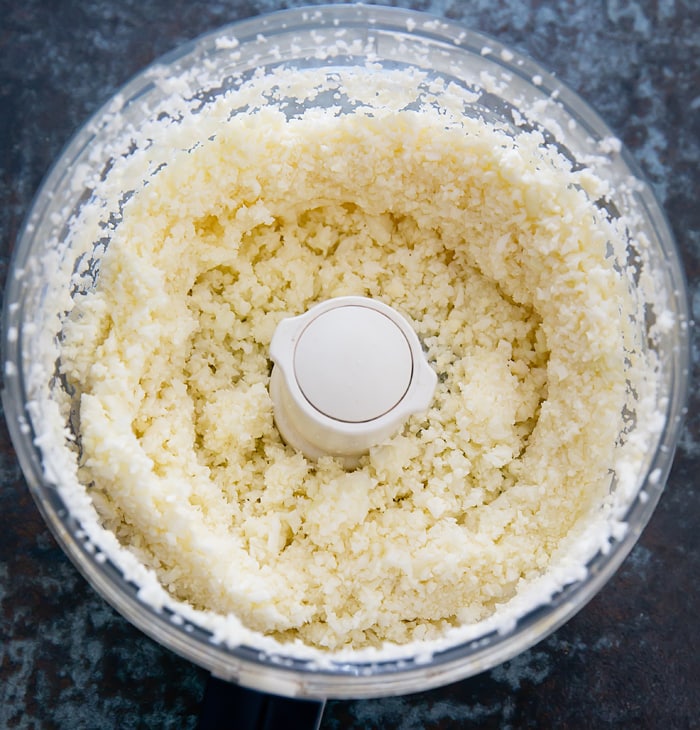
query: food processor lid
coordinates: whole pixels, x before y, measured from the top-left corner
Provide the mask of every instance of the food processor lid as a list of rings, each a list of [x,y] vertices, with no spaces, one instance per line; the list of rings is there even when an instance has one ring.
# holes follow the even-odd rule
[[[382,302],[367,297],[347,296],[331,299],[316,305],[302,315],[284,319],[279,324],[270,345],[270,356],[274,363],[270,386],[276,424],[284,440],[310,458],[317,458],[326,454],[355,457],[397,432],[409,416],[427,410],[434,395],[438,377],[425,358],[418,336],[406,318]]]

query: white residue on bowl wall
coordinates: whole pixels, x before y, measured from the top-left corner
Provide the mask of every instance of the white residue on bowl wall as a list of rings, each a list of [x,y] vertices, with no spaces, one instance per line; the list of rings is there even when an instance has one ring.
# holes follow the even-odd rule
[[[629,364],[626,375],[640,396],[628,405],[636,412],[636,428],[618,448],[615,465],[617,488],[590,519],[574,526],[551,556],[545,571],[520,579],[513,595],[494,614],[428,635],[429,639],[345,649],[340,642],[331,653],[312,643],[283,643],[243,624],[236,614],[197,609],[166,591],[154,567],[146,567],[138,552],[124,547],[113,531],[105,530],[90,494],[78,477],[76,446],[67,424],[73,400],[54,380],[56,358],[62,355],[55,337],[62,317],[73,305],[66,286],[70,280],[82,290],[89,288],[94,242],[115,235],[115,224],[107,221],[120,209],[125,191],[149,190],[144,185],[172,156],[172,149],[192,150],[206,140],[215,138],[238,110],[286,108],[291,99],[304,105],[326,92],[340,93],[354,108],[358,118],[384,117],[399,121],[401,110],[418,99],[428,100],[424,113],[435,116],[436,101],[445,120],[459,127],[462,114],[479,95],[479,89],[466,89],[453,82],[423,84],[427,72],[417,69],[386,70],[373,65],[348,72],[282,69],[242,82],[234,92],[214,98],[200,111],[191,90],[204,84],[201,68],[176,77],[156,68],[150,73],[167,99],[157,107],[169,113],[165,118],[155,114],[137,128],[121,113],[125,100],[117,96],[102,128],[116,138],[107,146],[94,145],[90,161],[113,159],[109,173],[102,179],[92,176],[93,198],[71,219],[70,252],[65,252],[65,242],[56,240],[54,256],[31,263],[50,284],[43,300],[49,314],[26,354],[29,396],[28,410],[37,431],[36,442],[42,452],[46,480],[57,485],[67,509],[81,526],[86,544],[92,545],[98,562],[108,559],[138,590],[139,598],[159,610],[170,609],[178,619],[210,630],[214,641],[230,646],[253,645],[263,652],[311,659],[324,667],[336,661],[370,661],[422,657],[427,662],[435,651],[487,634],[491,630],[509,631],[531,609],[546,602],[564,586],[585,579],[587,561],[625,533],[624,513],[639,489],[640,464],[646,463],[650,447],[665,421],[657,412],[653,354],[645,352],[633,320],[626,329]],[[594,167],[579,174],[576,182],[591,195],[615,193],[594,169],[602,169],[605,155],[620,152],[615,140],[601,140],[598,154],[587,159]],[[658,283],[642,264],[639,287],[643,301],[654,301]],[[517,110],[522,119],[541,118],[558,103],[551,99]],[[616,244],[618,259],[626,246],[624,221],[612,222],[609,235],[619,234]],[[336,112],[321,109],[307,112],[306,124],[326,124]],[[671,313],[659,312],[656,321],[659,333],[674,325]],[[498,94],[504,90],[505,80],[489,77],[486,89]],[[235,37],[218,39],[219,50],[238,49]],[[539,132],[519,138],[519,144],[531,140],[541,151]],[[80,166],[73,183],[90,178],[89,167]],[[505,140],[510,132],[496,129],[484,126],[482,134],[498,134]],[[567,137],[554,120],[558,140]],[[467,128],[473,131],[479,123],[469,120]],[[638,311],[629,310],[632,320],[640,316]],[[215,88],[219,79],[211,78],[211,87]],[[278,120],[284,130],[283,114]]]

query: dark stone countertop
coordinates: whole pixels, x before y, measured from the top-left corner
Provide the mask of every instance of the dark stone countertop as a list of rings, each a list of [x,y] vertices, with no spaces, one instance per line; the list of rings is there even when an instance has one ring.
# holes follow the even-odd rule
[[[602,728],[688,728],[700,726],[700,492],[700,379],[700,340],[693,332],[693,383],[688,420],[665,494],[641,540],[614,579],[576,617],[539,645],[492,671],[443,688],[409,696],[366,701],[329,701],[322,728]],[[65,558],[44,525],[26,489],[3,422],[0,431],[0,728],[195,728],[207,674],[140,634],[100,599]],[[544,63],[592,104],[626,143],[651,180],[669,216],[686,266],[694,317],[700,318],[700,5],[694,0],[447,0],[418,0],[391,3],[431,11],[492,35]],[[224,23],[297,3],[293,0],[224,0],[204,3],[187,0],[67,0],[56,2],[0,0],[0,281],[5,279],[10,251],[41,178],[77,126],[143,65],[184,41]]]

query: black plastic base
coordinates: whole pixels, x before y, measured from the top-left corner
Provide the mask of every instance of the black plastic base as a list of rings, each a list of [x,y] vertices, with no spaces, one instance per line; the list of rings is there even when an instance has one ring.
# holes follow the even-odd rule
[[[325,701],[295,699],[263,693],[221,680],[210,676],[206,687],[198,726],[198,730],[294,730],[318,730],[323,712]]]

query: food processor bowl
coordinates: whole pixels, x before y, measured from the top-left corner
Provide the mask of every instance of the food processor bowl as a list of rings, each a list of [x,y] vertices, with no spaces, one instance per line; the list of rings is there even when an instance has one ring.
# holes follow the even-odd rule
[[[336,5],[289,10],[253,18],[219,29],[168,54],[134,78],[75,134],[47,175],[17,241],[4,304],[3,400],[11,436],[31,493],[61,547],[96,590],[129,621],[157,641],[224,680],[278,695],[301,698],[365,698],[424,690],[482,672],[533,646],[574,615],[605,585],[637,541],[662,492],[678,439],[688,380],[688,309],[683,275],[671,231],[654,196],[631,157],[597,115],[579,97],[539,65],[493,40],[454,23],[411,11],[379,6]],[[613,479],[610,537],[589,558],[586,573],[549,592],[543,583],[541,604],[503,625],[485,623],[469,635],[373,659],[371,653],[348,653],[327,662],[253,643],[231,646],[191,615],[149,600],[136,559],[113,560],[90,521],[90,496],[64,484],[69,464],[65,444],[74,426],[65,383],[56,369],[61,323],[76,287],[89,288],[99,274],[100,255],[109,242],[109,233],[94,237],[92,250],[74,250],[71,233],[76,225],[94,225],[95,199],[119,195],[113,170],[137,164],[142,150],[134,151],[134,134],[154,129],[149,154],[166,156],[155,133],[165,117],[173,123],[226,96],[262,84],[262,93],[242,99],[231,114],[278,99],[280,91],[264,84],[274,70],[291,69],[287,93],[310,72],[331,77],[348,69],[369,68],[394,85],[397,71],[417,70],[424,93],[440,105],[441,88],[457,90],[464,100],[464,112],[517,129],[536,128],[577,166],[588,167],[611,185],[607,209],[624,213],[634,231],[628,258],[630,287],[640,299],[636,338],[651,362],[643,406],[628,415],[626,441],[638,439],[645,456],[631,466],[634,488],[615,495],[620,481]],[[299,110],[347,103],[330,92],[307,95],[295,103],[288,98],[285,109],[291,116]],[[635,261],[644,259],[645,285],[635,280]],[[130,191],[121,190],[122,203]]]

